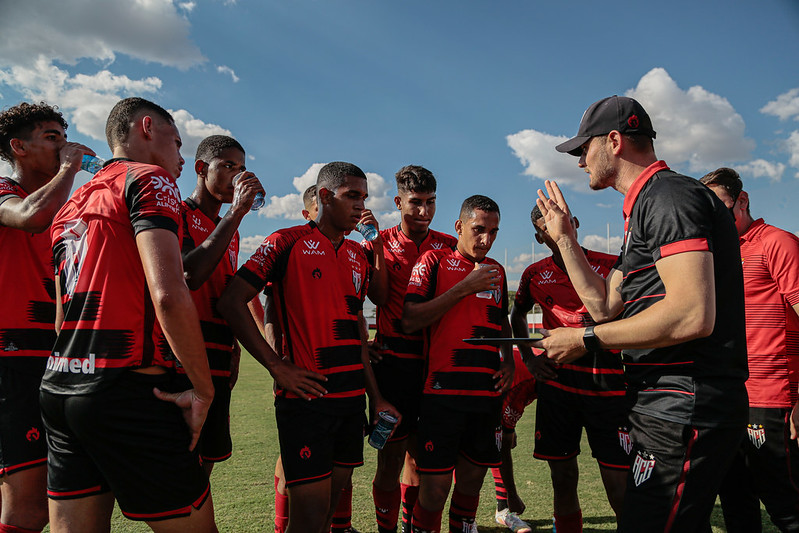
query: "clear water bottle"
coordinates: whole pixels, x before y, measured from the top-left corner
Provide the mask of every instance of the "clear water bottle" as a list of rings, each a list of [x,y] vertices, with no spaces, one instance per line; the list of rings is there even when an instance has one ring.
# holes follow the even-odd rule
[[[363,236],[366,241],[373,241],[378,237],[378,232],[375,226],[371,224],[358,223],[356,226],[356,230]]]
[[[476,293],[477,298],[489,299],[493,298],[494,293],[493,290],[489,290],[483,291]],[[494,264],[483,263],[479,263],[477,267],[481,269],[484,268],[494,268]]]
[[[84,154],[82,158],[81,164],[80,168],[92,174],[94,174],[101,170],[105,162],[104,160],[97,157],[86,154]]]
[[[255,197],[253,203],[251,207],[251,211],[255,211],[261,209],[265,204],[265,197],[263,192],[258,192]],[[236,175],[233,179],[232,183],[235,188],[237,181],[243,174],[243,172]]]

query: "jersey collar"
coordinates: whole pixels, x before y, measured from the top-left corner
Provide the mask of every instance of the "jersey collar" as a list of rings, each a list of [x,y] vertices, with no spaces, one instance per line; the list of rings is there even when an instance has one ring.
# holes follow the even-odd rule
[[[759,218],[753,222],[743,235],[740,236],[740,242],[748,241],[755,237],[756,234],[765,227],[765,223],[763,218]]]
[[[634,205],[640,192],[649,180],[658,172],[664,170],[670,169],[663,160],[659,160],[647,167],[635,180],[625,196],[623,206],[623,215],[625,220],[629,219]]]

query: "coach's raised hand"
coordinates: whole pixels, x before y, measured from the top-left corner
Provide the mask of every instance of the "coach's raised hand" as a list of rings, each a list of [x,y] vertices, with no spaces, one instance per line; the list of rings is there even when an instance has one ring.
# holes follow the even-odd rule
[[[543,215],[548,233],[557,244],[561,245],[561,240],[565,239],[576,242],[576,229],[571,221],[572,217],[568,206],[559,187],[555,181],[545,180],[546,195],[540,188],[537,192],[539,198],[535,201]]]

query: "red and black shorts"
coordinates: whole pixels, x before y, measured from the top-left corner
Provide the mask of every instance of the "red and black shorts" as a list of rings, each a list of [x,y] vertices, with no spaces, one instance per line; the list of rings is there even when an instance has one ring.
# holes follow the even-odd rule
[[[354,413],[332,414],[309,408],[308,401],[278,397],[275,402],[275,413],[286,486],[290,487],[322,480],[330,476],[334,467],[353,468],[363,466],[363,451],[364,431],[366,419],[363,411]]]
[[[26,469],[45,465],[47,460],[47,445],[39,405],[39,388],[41,381],[41,375],[20,372],[9,366],[0,365],[0,476],[8,475]]]
[[[434,397],[424,396],[422,400],[422,414],[419,420],[417,469],[420,474],[440,474],[454,471],[459,454],[475,465],[490,468],[499,466],[501,462],[501,429],[499,405],[496,401],[496,409],[491,409],[485,412],[461,411],[451,408],[446,402]]]
[[[625,470],[629,468],[631,448],[628,417],[629,403],[625,397],[590,397],[559,390],[550,386],[539,386],[539,395],[536,408],[536,420],[534,458],[550,461],[561,461],[570,460],[580,454],[580,444],[583,428],[585,428],[592,455],[602,467],[614,469]]]
[[[231,399],[230,378],[213,376],[212,380],[215,388],[215,395],[203,426],[200,438],[197,444],[197,449],[203,462],[219,462],[227,460],[232,455],[232,441],[230,431],[230,403]],[[186,390],[193,387],[186,374],[179,374],[177,378],[179,389]]]
[[[148,375],[127,371],[107,388],[87,395],[58,395],[42,391],[40,397],[43,419],[47,429],[48,455],[48,496],[52,499],[76,499],[112,491],[123,514],[133,520],[153,521],[169,519],[190,515],[192,508],[199,509],[210,495],[210,486],[196,451],[189,451],[190,435],[180,409],[173,403],[160,400],[154,396],[153,389],[174,390],[170,374]]]
[[[508,433],[512,433],[524,412],[525,408],[533,402],[537,398],[536,389],[536,381],[533,377],[520,382],[512,387],[503,397],[502,412],[502,427],[504,432]]]

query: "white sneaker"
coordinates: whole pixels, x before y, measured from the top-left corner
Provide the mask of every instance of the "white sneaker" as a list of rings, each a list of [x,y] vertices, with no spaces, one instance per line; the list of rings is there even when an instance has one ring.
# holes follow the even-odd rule
[[[531,533],[532,529],[530,525],[523,521],[517,514],[512,512],[507,508],[501,511],[497,511],[495,515],[495,520],[498,524],[506,526],[514,533]]]

